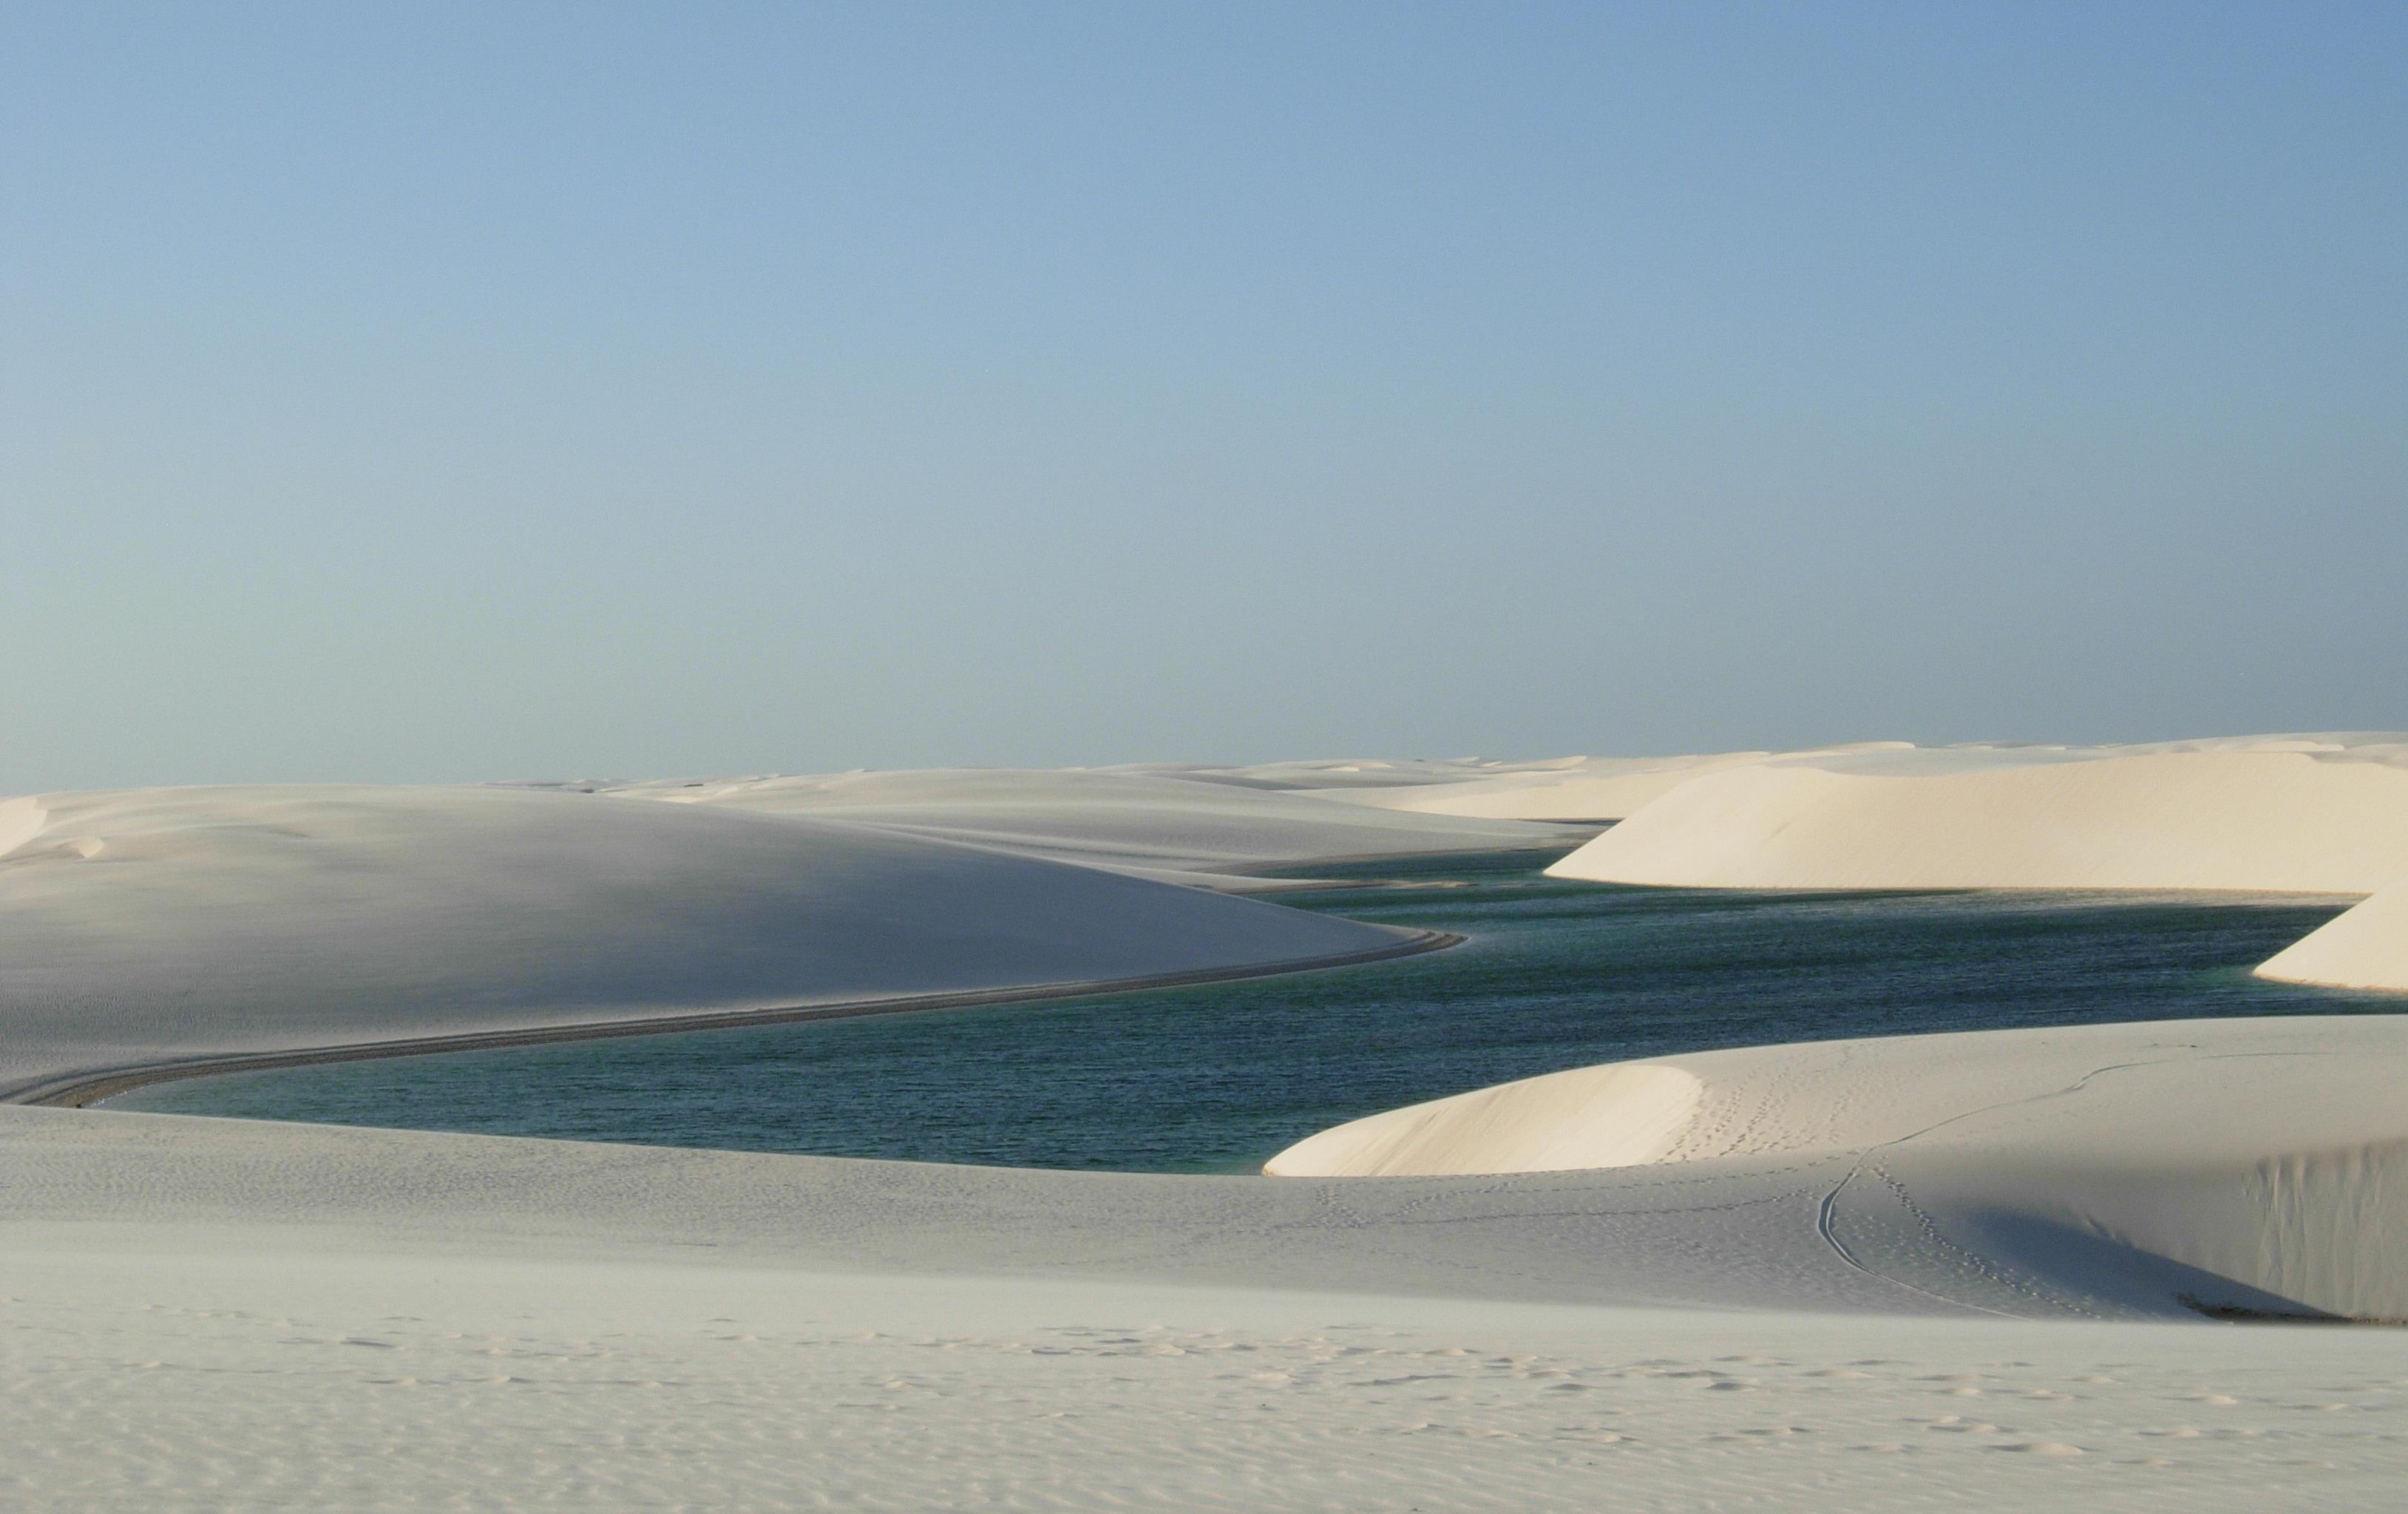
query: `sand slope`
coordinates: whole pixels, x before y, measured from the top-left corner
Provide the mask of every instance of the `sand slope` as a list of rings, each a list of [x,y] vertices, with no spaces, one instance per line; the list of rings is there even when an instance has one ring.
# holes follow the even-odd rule
[[[2248,741],[2082,752],[2047,749],[1909,750],[1775,762],[1707,773],[1673,789],[1550,869],[1557,876],[1612,882],[1738,888],[2131,888],[2370,893],[2408,865],[2408,774],[2392,741],[2340,737],[2319,748],[2306,738],[2253,738]]]
[[[0,859],[0,1088],[128,1063],[651,1016],[1204,971],[1380,950],[1403,938],[1384,928],[863,826],[521,790],[329,787],[170,790],[49,795],[0,813],[20,837]]]
[[[2408,992],[2408,878],[2381,890],[2259,966],[2258,975],[2276,979],[2357,989]]]
[[[1849,1170],[1825,1192],[1814,1225],[1842,1261],[1933,1298],[2001,1312],[2114,1312],[2198,1302],[2265,1312],[2408,1319],[2408,1110],[2396,1093],[2408,1073],[2408,1027],[2386,1018],[2201,1021],[1886,1038],[1704,1053],[1560,1073],[1361,1121],[1302,1142],[1269,1164],[1271,1173],[1557,1171],[1601,1160],[1623,1180],[1844,1156]]]

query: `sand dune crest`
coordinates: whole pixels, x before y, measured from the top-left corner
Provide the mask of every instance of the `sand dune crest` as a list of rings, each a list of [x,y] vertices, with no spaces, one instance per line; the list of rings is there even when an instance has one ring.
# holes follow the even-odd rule
[[[1630,1166],[1655,1161],[1674,1144],[1698,1108],[1702,1084],[1682,1068],[1648,1064],[1620,1064],[1555,1073],[1378,1114],[1329,1129],[1290,1147],[1265,1164],[1264,1173],[1277,1177],[1440,1176],[1509,1171],[1530,1172]]]

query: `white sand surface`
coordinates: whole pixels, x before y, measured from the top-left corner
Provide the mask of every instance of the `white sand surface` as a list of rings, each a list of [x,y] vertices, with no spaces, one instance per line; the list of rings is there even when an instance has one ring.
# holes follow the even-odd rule
[[[1550,869],[1557,876],[1612,882],[1738,888],[2119,888],[2370,893],[2408,865],[2408,749],[2394,736],[2239,738],[2124,749],[1992,748],[1875,750],[1781,759],[1707,772],[1673,788]]]
[[[1584,834],[1516,821],[1400,813],[1337,802],[1316,789],[1343,781],[1320,764],[1287,764],[1292,770],[1280,777],[1254,776],[1249,770],[1197,767],[1088,770],[957,769],[648,782],[595,786],[609,793],[769,815],[822,818],[1233,892],[1264,889],[1253,870],[1309,863],[1565,845]]]
[[[0,856],[0,1092],[100,1068],[203,1057],[715,1012],[1223,971],[1397,948],[1408,933],[883,829],[517,789],[326,787],[58,793],[0,808],[16,844]]]
[[[1972,1488],[1989,1507],[2263,1508],[2273,1485],[2306,1507],[2380,1507],[2408,1465],[2408,1378],[2393,1331],[2207,1323],[2181,1301],[2260,1308],[2388,1306],[2403,1249],[2381,1231],[2408,1126],[2396,1097],[2408,1041],[2385,1020],[2193,1022],[1871,1041],[1670,1059],[1703,1086],[1675,1149],[1648,1164],[1594,1171],[1349,1179],[1189,1178],[991,1170],[38,1109],[0,1109],[0,1259],[7,1306],[0,1407],[13,1446],[0,1486],[23,1505],[90,1507],[949,1507],[1431,1509],[1589,1506],[1608,1487],[1615,1507],[1922,1508]],[[2354,1213],[2341,1247],[2301,1245]]]
[[[2258,975],[2275,979],[2356,989],[2408,993],[2408,874],[2401,877],[2258,967]]]

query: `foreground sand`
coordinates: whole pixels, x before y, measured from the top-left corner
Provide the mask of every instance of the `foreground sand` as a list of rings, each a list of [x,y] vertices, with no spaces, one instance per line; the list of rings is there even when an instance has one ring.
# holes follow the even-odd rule
[[[1975,1487],[1985,1507],[2265,1508],[2272,1488],[2302,1506],[2378,1507],[2408,1466],[2408,1381],[2395,1331],[2210,1322],[2193,1307],[2384,1302],[2401,1247],[2294,1249],[2336,1214],[2394,1188],[2408,1125],[2389,1093],[2408,1068],[2408,1044],[2385,1019],[2193,1023],[1863,1042],[1682,1059],[1705,1090],[1679,1150],[1618,1169],[1329,1181],[1007,1171],[39,1109],[0,1110],[8,1332],[0,1407],[15,1446],[0,1485],[24,1504],[90,1507],[1118,1507],[1424,1509],[1587,1506],[1606,1478],[1617,1508],[1915,1508]],[[2288,1289],[2281,1295],[2180,1259],[2186,1234],[2236,1250],[2196,1255]],[[2358,1270],[2291,1278],[2282,1259],[2340,1255]]]
[[[1853,1319],[1633,1311],[1049,1281],[870,1278],[714,1262],[666,1246],[599,1257],[558,1244],[457,1251],[317,1230],[11,1227],[0,1500],[17,1507],[144,1509],[740,1508],[1351,1510],[2078,1508],[2218,1510],[2390,1507],[2408,1460],[2408,1388],[2389,1333]]]

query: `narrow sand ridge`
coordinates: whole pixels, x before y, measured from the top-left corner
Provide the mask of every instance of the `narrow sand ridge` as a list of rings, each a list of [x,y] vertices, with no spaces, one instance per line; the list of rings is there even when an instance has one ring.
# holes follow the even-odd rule
[[[2339,916],[2258,967],[2258,975],[2276,979],[2353,989],[2408,992],[2408,877],[2404,877]]]
[[[1320,862],[1568,845],[1587,833],[1551,825],[1442,815],[1406,814],[1340,803],[1308,787],[1301,773],[1282,780],[1246,778],[1242,770],[1006,770],[884,772],[599,785],[608,793],[768,815],[829,819],[1141,876],[1242,892],[1274,886],[1245,875],[1253,869]]]
[[[2049,749],[1908,750],[1785,760],[1706,773],[1681,784],[1549,869],[1555,876],[1608,882],[1727,888],[2116,888],[2369,893],[2408,866],[2408,770],[2395,737],[2281,738],[2082,752]]]
[[[0,858],[0,999],[8,1019],[0,1049],[0,1091],[130,1065],[662,1019],[1242,971],[1412,950],[1423,936],[861,825],[517,790],[326,787],[58,793],[0,812],[20,832],[30,806],[37,827]]]

